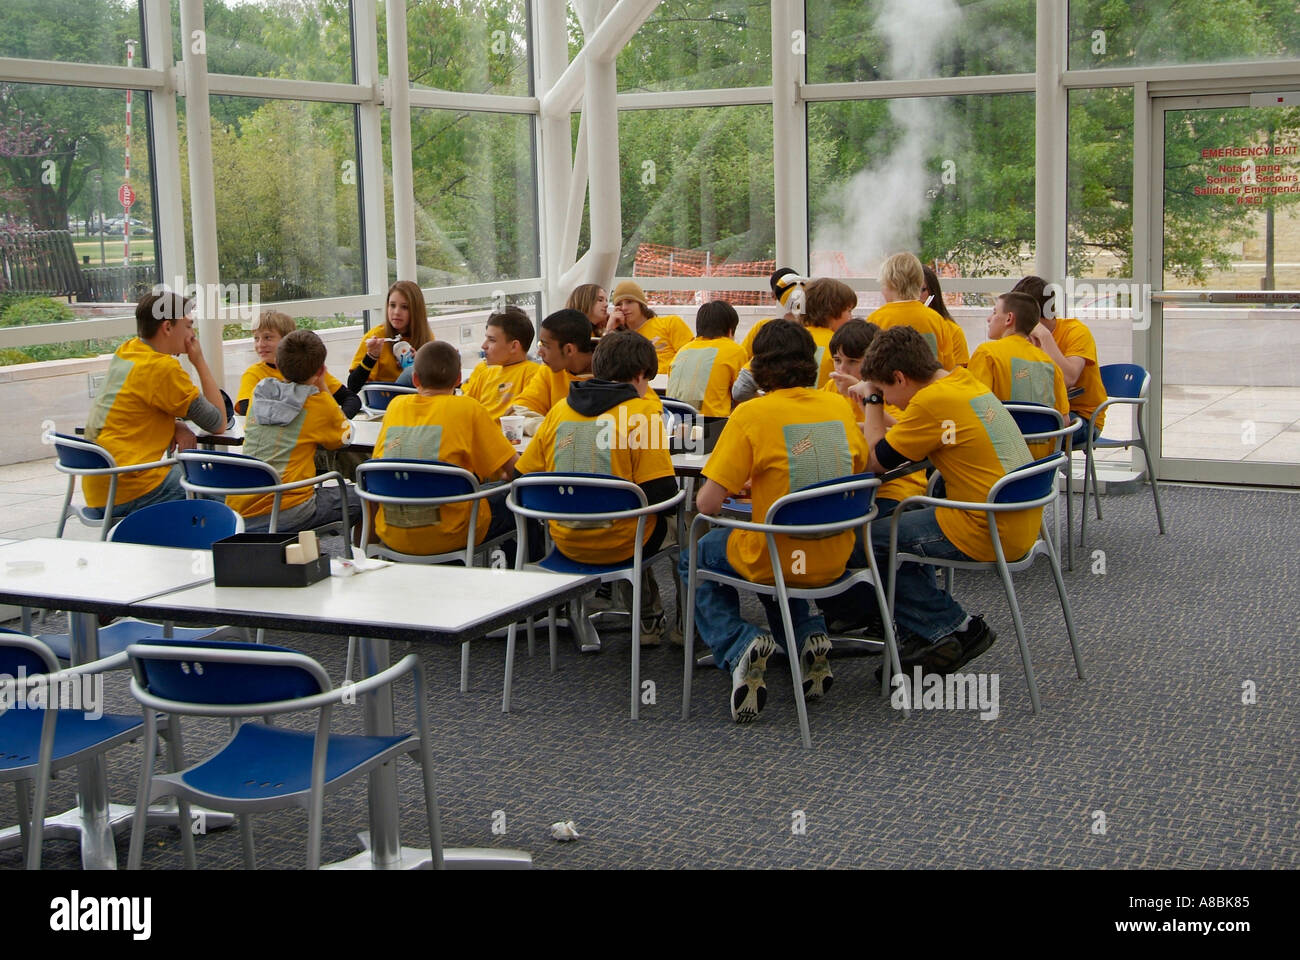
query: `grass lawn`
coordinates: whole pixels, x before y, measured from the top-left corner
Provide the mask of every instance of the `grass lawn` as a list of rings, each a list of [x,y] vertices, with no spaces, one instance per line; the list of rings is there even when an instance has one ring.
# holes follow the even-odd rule
[[[89,263],[82,266],[100,267],[100,243],[99,236],[89,238],[74,240],[74,247],[79,260],[90,257]],[[120,234],[111,234],[103,236],[104,265],[120,266],[122,262],[122,238]],[[132,262],[136,262],[137,254],[143,254],[140,262],[152,262],[155,258],[153,237],[139,238],[132,236],[131,243]]]

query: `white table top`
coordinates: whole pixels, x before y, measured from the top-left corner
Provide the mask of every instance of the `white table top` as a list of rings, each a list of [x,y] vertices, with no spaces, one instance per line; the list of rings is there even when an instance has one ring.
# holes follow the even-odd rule
[[[418,639],[418,635],[440,634],[458,639],[481,635],[511,619],[510,614],[521,608],[540,609],[553,597],[560,601],[574,595],[589,578],[538,572],[405,564],[397,564],[347,577],[331,577],[303,588],[277,587],[258,588],[217,587],[212,581],[153,598],[144,608],[152,613],[202,612],[206,619],[248,626],[268,626],[342,635],[389,636],[395,639]]]
[[[48,601],[113,604],[132,604],[156,595],[200,583],[211,577],[211,552],[123,543],[37,538],[0,545],[0,596],[35,597]]]

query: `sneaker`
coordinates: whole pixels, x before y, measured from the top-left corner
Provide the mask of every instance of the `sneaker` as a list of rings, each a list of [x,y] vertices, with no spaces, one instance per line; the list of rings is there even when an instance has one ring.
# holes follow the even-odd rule
[[[914,636],[900,644],[899,657],[901,669],[904,674],[910,674],[915,666],[921,666],[923,673],[946,673],[951,671],[962,655],[961,641],[957,634],[949,634],[932,643]],[[875,672],[877,684],[882,680],[883,666]]]
[[[763,634],[753,639],[745,648],[732,670],[731,716],[736,723],[747,723],[755,720],[765,705],[766,693],[764,677],[767,660],[775,651],[776,645],[770,634]]]
[[[818,633],[812,635],[805,640],[801,653],[801,667],[803,675],[803,691],[806,699],[818,699],[831,688],[833,678],[828,659],[828,654],[832,646],[831,641],[826,634]]]
[[[982,616],[973,616],[970,623],[965,630],[958,631],[952,635],[960,641],[962,646],[961,654],[946,672],[953,672],[987,651],[996,640],[996,634],[985,622]]]
[[[836,636],[845,636],[883,643],[885,638],[884,624],[878,611],[873,608],[862,617],[851,619],[827,619],[827,633]]]
[[[640,620],[640,645],[643,647],[658,646],[666,631],[666,617],[662,614],[644,617]]]

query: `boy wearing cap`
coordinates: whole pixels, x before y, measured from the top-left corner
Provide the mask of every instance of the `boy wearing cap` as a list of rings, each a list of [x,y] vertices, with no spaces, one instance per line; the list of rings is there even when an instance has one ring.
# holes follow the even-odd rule
[[[626,329],[639,333],[652,343],[656,350],[659,372],[669,373],[675,354],[693,338],[692,332],[679,315],[658,316],[650,307],[640,286],[633,281],[625,280],[616,287],[610,299],[615,307],[615,313],[610,322],[609,329]]]

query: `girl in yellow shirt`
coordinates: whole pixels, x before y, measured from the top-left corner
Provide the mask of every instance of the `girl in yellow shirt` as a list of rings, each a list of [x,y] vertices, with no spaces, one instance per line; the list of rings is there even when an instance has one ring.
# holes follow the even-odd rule
[[[386,300],[384,326],[366,333],[354,356],[348,379],[348,388],[355,393],[368,381],[388,383],[397,381],[401,373],[413,363],[415,352],[433,338],[428,322],[425,302],[420,288],[412,281],[399,280],[390,287]]]

